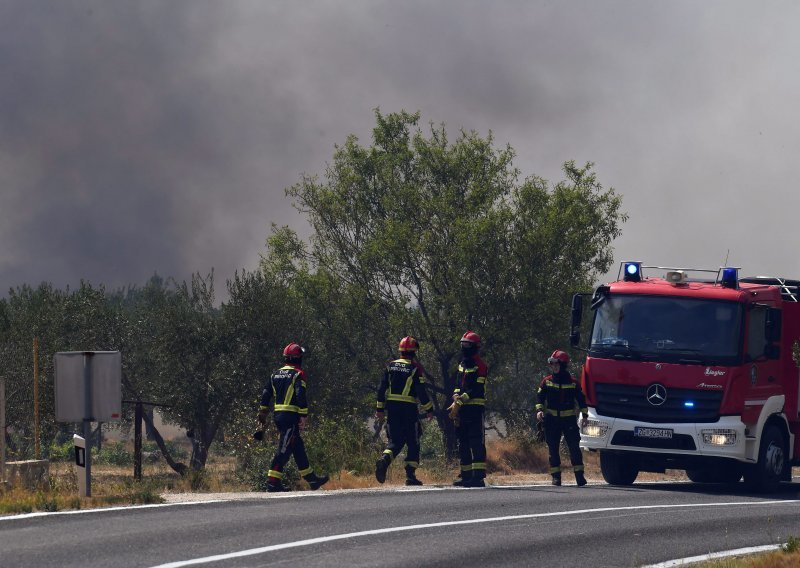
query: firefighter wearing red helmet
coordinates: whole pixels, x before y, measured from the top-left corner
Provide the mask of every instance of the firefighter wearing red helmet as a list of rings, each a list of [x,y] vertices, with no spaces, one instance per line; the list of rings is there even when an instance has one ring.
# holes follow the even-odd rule
[[[400,357],[387,363],[377,393],[376,421],[382,422],[387,413],[387,424],[388,446],[376,463],[375,476],[379,483],[384,483],[389,466],[403,448],[407,448],[405,461],[406,485],[412,486],[423,485],[416,475],[416,470],[419,465],[421,428],[419,422],[418,402],[430,421],[433,417],[431,401],[425,389],[425,370],[415,359],[419,344],[413,336],[405,336],[399,343]]]
[[[284,469],[290,457],[294,457],[299,473],[309,484],[311,490],[317,490],[330,479],[327,475],[318,476],[310,466],[305,447],[301,434],[305,427],[308,411],[306,396],[306,375],[302,368],[302,358],[305,351],[298,343],[290,343],[283,349],[284,365],[273,373],[264,388],[257,420],[261,425],[265,425],[271,402],[274,398],[274,409],[273,418],[279,433],[278,448],[269,468],[267,492],[289,491],[287,487],[283,485]],[[263,432],[258,439],[263,438]]]
[[[587,404],[579,383],[568,372],[569,355],[561,350],[555,350],[548,359],[552,373],[541,381],[537,394],[537,421],[543,422],[545,437],[548,446],[550,471],[553,485],[561,485],[561,464],[559,450],[562,433],[567,444],[577,485],[582,486],[586,484],[581,451],[579,446],[580,436],[576,415],[579,411],[583,415],[582,424],[584,424],[588,416]]]
[[[486,398],[487,367],[478,354],[481,344],[481,337],[473,331],[466,331],[460,341],[462,359],[459,364],[455,387],[450,408],[450,417],[455,420],[457,437],[459,446],[460,470],[460,477],[452,483],[456,486],[469,487],[485,487],[486,459],[484,413]]]

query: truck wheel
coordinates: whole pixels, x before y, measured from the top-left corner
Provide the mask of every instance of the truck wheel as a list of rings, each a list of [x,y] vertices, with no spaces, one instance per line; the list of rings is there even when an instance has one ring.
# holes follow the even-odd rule
[[[687,476],[692,482],[699,483],[738,483],[742,476],[741,469],[735,466],[731,466],[723,469],[686,469]]]
[[[768,425],[764,430],[759,449],[758,462],[750,466],[744,473],[746,487],[751,490],[761,492],[768,492],[776,490],[785,468],[787,455],[783,436],[779,428],[774,425]]]
[[[711,472],[706,469],[687,469],[686,472],[687,477],[694,483],[709,483],[713,482]]]
[[[634,462],[626,456],[601,450],[600,455],[600,464],[603,477],[606,482],[612,485],[631,485],[635,480],[639,472]]]

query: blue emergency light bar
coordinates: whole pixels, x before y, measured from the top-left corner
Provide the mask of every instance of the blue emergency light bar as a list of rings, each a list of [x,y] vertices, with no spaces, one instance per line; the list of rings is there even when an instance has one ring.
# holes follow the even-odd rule
[[[738,269],[734,267],[726,267],[721,269],[722,273],[721,274],[720,283],[722,287],[727,288],[734,288],[734,289],[738,287]]]
[[[624,275],[623,280],[627,282],[641,282],[641,262],[624,262]]]
[[[684,404],[685,407],[689,408],[693,408],[695,404],[693,401],[685,401]]]

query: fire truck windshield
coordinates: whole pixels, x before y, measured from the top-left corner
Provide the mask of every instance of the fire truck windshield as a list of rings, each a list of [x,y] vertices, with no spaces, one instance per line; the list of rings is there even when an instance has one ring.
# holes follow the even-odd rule
[[[609,295],[596,306],[589,355],[606,358],[653,360],[678,363],[712,365],[735,365],[740,361],[742,313],[740,304],[733,302],[689,298],[639,295]]]

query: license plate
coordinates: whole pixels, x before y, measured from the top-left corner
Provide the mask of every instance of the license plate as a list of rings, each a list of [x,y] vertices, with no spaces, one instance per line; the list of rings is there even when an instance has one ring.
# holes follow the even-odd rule
[[[634,429],[634,437],[656,439],[671,439],[673,436],[673,429],[646,427],[636,426]]]

